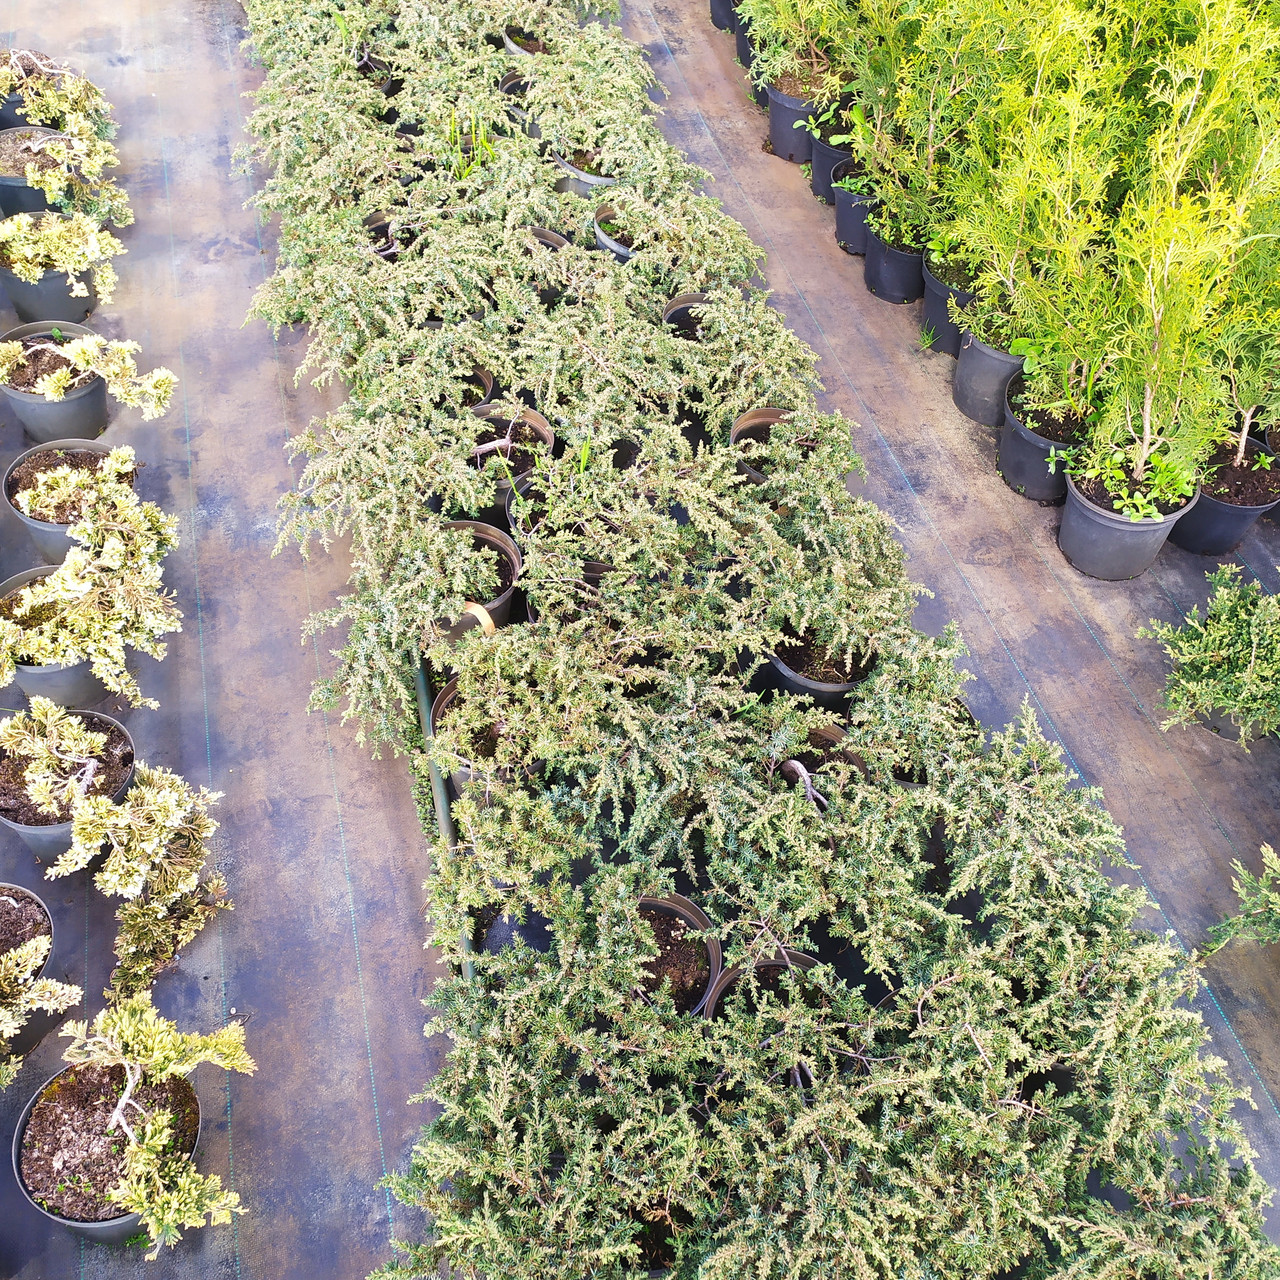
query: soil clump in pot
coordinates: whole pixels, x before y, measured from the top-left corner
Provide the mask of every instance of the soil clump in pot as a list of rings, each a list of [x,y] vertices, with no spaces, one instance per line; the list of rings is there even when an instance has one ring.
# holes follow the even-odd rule
[[[50,826],[71,820],[70,806],[62,805],[58,813],[51,815],[37,808],[28,796],[24,761],[0,751],[0,815],[12,822],[26,826]],[[127,736],[119,727],[90,713],[84,713],[79,717],[89,730],[105,734],[107,740],[85,794],[113,796],[125,782],[134,763],[134,752]],[[67,776],[75,771],[69,768]]]
[[[21,1180],[34,1200],[49,1212],[74,1221],[95,1222],[121,1217],[125,1210],[107,1197],[107,1192],[124,1180],[127,1139],[120,1129],[108,1134],[107,1125],[126,1083],[123,1068],[85,1064],[59,1075],[45,1088],[30,1115],[22,1141],[19,1160]],[[194,1088],[183,1078],[170,1078],[153,1085],[143,1081],[131,1095],[150,1113],[160,1108],[173,1116],[169,1153],[191,1153],[198,1137],[199,1111]]]
[[[641,908],[640,915],[652,929],[659,955],[642,966],[648,975],[644,984],[646,992],[655,993],[660,990],[665,979],[670,979],[670,990],[676,1009],[682,1013],[689,1013],[697,1006],[706,992],[710,976],[710,969],[706,944],[696,935],[691,933],[685,921],[651,908]]]
[[[778,648],[777,657],[793,671],[812,681],[831,684],[851,684],[863,679],[875,668],[876,658],[874,653],[862,661],[846,661],[843,655],[833,653],[807,633],[798,637],[787,631],[788,638]]]
[[[72,366],[70,360],[50,347],[57,345],[57,339],[50,335],[40,335],[21,339],[25,355],[9,375],[7,385],[13,389],[33,393],[36,385],[43,376]]]
[[[45,911],[35,896],[19,888],[7,887],[0,890],[0,956],[38,937],[52,935],[52,926]]]

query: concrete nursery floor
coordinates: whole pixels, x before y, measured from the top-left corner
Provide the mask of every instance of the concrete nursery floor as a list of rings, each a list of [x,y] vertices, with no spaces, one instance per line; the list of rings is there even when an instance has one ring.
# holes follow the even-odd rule
[[[920,303],[897,307],[878,301],[863,289],[861,258],[844,254],[833,239],[834,211],[814,200],[802,169],[762,152],[768,117],[749,101],[732,36],[711,26],[705,0],[623,0],[623,30],[646,49],[667,92],[663,132],[715,178],[706,188],[767,252],[766,280],[791,327],[818,352],[827,407],[847,415],[869,474],[862,490],[898,522],[913,578],[935,593],[918,608],[917,623],[931,633],[956,619],[970,648],[968,702],[989,727],[1008,722],[1027,698],[1084,781],[1102,788],[1111,813],[1124,827],[1135,870],[1118,870],[1117,877],[1145,887],[1155,903],[1145,923],[1190,948],[1204,945],[1207,927],[1236,908],[1229,867],[1235,857],[1257,871],[1261,843],[1280,845],[1280,740],[1258,742],[1249,754],[1197,727],[1161,732],[1159,706],[1166,668],[1160,646],[1134,635],[1151,618],[1174,620],[1209,596],[1204,574],[1219,563],[1168,547],[1150,572],[1134,582],[1104,583],[1076,573],[1056,549],[1061,509],[1028,502],[1007,488],[995,470],[996,432],[966,420],[950,401],[951,357],[919,350]],[[1207,963],[1208,989],[1197,1002],[1234,1080],[1250,1089],[1257,1109],[1237,1108],[1268,1182],[1280,1188],[1280,988],[1276,981],[1280,949],[1234,944]],[[1231,558],[1273,591],[1280,589],[1280,525],[1265,520]],[[1269,1231],[1280,1240],[1280,1210],[1271,1210]]]
[[[238,908],[202,937],[156,987],[160,1004],[194,1028],[245,1015],[259,1073],[250,1080],[202,1068],[195,1077],[205,1116],[200,1165],[232,1182],[250,1210],[231,1227],[193,1233],[150,1269],[135,1250],[83,1248],[28,1209],[7,1172],[0,1180],[0,1276],[34,1280],[136,1276],[357,1280],[386,1258],[388,1235],[412,1236],[419,1224],[374,1184],[404,1164],[426,1108],[406,1103],[438,1065],[443,1045],[422,1039],[423,1001],[441,970],[421,945],[425,856],[402,763],[371,760],[336,723],[303,710],[322,646],[299,646],[299,620],[342,590],[340,558],[271,557],[276,500],[292,479],[280,445],[324,405],[291,385],[301,338],[240,326],[254,289],[269,269],[269,240],[243,206],[252,184],[228,174],[254,74],[239,47],[243,11],[231,0],[51,0],[37,10],[6,1],[5,38],[66,58],[101,85],[118,108],[123,174],[136,210],[116,299],[93,319],[100,332],[141,341],[148,362],[169,364],[183,380],[170,416],[153,425],[119,412],[106,440],[134,444],[146,464],[140,490],[181,516],[184,539],[167,572],[188,619],[164,663],[140,662],[144,686],[162,708],[124,714],[142,757],[224,792],[216,848]],[[916,579],[936,591],[918,617],[928,630],[958,618],[972,651],[970,702],[989,725],[1009,720],[1026,695],[1087,780],[1101,786],[1158,905],[1149,922],[1193,946],[1231,905],[1229,862],[1256,863],[1259,843],[1280,838],[1280,751],[1269,741],[1248,755],[1197,730],[1162,734],[1154,723],[1164,667],[1158,648],[1132,635],[1148,617],[1170,618],[1206,596],[1202,562],[1172,550],[1138,583],[1097,584],[1070,571],[1053,545],[1059,512],[1023,502],[993,472],[994,436],[962,419],[949,404],[949,359],[916,350],[917,309],[887,307],[862,291],[859,262],[835,247],[831,213],[812,200],[800,171],[760,152],[765,120],[745,99],[730,37],[711,29],[702,0],[626,5],[625,30],[646,46],[672,94],[663,128],[718,179],[710,188],[767,251],[775,301],[821,356],[829,403],[851,418],[870,473],[865,490],[899,522]],[[1271,952],[1237,945],[1212,961],[1203,1011],[1234,1077],[1252,1088],[1259,1109],[1244,1116],[1270,1181],[1280,1178],[1280,1061]],[[51,887],[13,839],[0,843],[0,875],[42,890],[73,950],[71,973],[96,1011],[110,966],[111,908],[78,878]],[[18,1109],[59,1062],[58,1039],[47,1040],[0,1103],[0,1150],[7,1151]],[[1268,524],[1248,541],[1239,558],[1276,588],[1280,529]],[[34,563],[20,527],[0,522],[0,578]],[[25,446],[17,424],[0,408],[0,467]],[[13,689],[0,692],[0,707],[20,705]]]
[[[193,1077],[204,1108],[200,1166],[234,1185],[249,1211],[231,1226],[193,1232],[152,1265],[135,1249],[82,1246],[20,1199],[8,1160],[16,1113],[58,1065],[63,1041],[49,1037],[0,1101],[0,1277],[34,1280],[151,1276],[264,1280],[357,1280],[388,1258],[390,1234],[413,1237],[421,1226],[377,1184],[386,1172],[404,1168],[427,1109],[407,1102],[437,1070],[443,1046],[423,1038],[424,1007],[441,967],[422,946],[426,857],[403,761],[374,762],[334,720],[304,710],[327,638],[302,646],[300,620],[338,594],[347,576],[340,558],[320,555],[308,567],[293,550],[272,559],[276,501],[292,482],[282,444],[323,407],[312,393],[292,390],[302,339],[241,323],[272,261],[246,201],[254,184],[230,173],[248,102],[239,96],[257,80],[240,45],[244,13],[235,0],[55,0],[32,6],[4,0],[0,33],[9,44],[45,50],[93,78],[116,106],[124,182],[138,219],[123,232],[119,292],[91,321],[96,330],[140,341],[147,367],[164,363],[182,379],[169,415],[148,425],[129,409],[116,412],[105,441],[132,444],[145,464],[139,491],[181,518],[182,542],[165,571],[186,618],[163,663],[140,659],[142,685],[162,706],[123,714],[142,758],[223,793],[214,848],[237,904],[156,983],[157,1002],[191,1028],[210,1030],[232,1015],[247,1017],[248,1046],[259,1067],[252,1079],[202,1066]],[[71,939],[72,980],[85,986],[91,1016],[110,972],[113,905],[78,877],[46,885],[26,849],[8,834],[0,842],[0,878],[29,883],[54,907],[59,937]],[[20,524],[0,523],[0,579],[36,562]],[[0,468],[27,444],[6,409],[0,419]],[[22,705],[20,693],[0,689],[0,708]],[[5,305],[0,332],[17,322]]]

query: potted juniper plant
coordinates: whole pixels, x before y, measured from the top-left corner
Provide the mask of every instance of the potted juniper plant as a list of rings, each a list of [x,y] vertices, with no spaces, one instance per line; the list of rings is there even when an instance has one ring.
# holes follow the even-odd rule
[[[107,425],[107,394],[126,406],[140,409],[144,421],[154,420],[165,413],[178,381],[173,373],[164,367],[140,374],[134,356],[142,348],[134,342],[108,340],[82,326],[70,322],[52,323],[45,321],[16,327],[0,337],[0,388],[31,439],[41,442],[71,438],[93,439]]]
[[[59,566],[25,571],[0,584],[0,688],[16,679],[28,696],[42,694],[65,705],[90,705],[103,699],[107,690],[122,695],[134,705],[157,705],[145,697],[125,661],[130,647],[162,659],[167,649],[161,637],[181,629],[181,613],[162,583],[163,559],[177,544],[177,521],[150,502],[143,502],[121,484],[102,491],[67,530],[73,546]]]
[[[1213,588],[1204,614],[1195,606],[1180,624],[1152,620],[1138,635],[1159,640],[1171,662],[1163,700],[1169,716],[1162,727],[1198,722],[1215,732],[1238,739],[1245,749],[1250,738],[1280,731],[1280,596],[1265,593],[1258,581],[1244,582],[1239,565],[1224,565],[1207,576]]]
[[[193,1159],[201,1128],[198,1098],[187,1078],[202,1062],[250,1075],[256,1066],[245,1050],[244,1025],[235,1022],[210,1034],[186,1033],[156,1012],[147,991],[99,1012],[92,1022],[70,1022],[60,1032],[70,1040],[62,1056],[69,1065],[41,1088],[22,1111],[13,1140],[14,1166],[23,1195],[46,1217],[97,1243],[119,1243],[145,1230],[150,1242],[149,1261],[180,1240],[184,1228],[230,1222],[232,1213],[241,1211],[237,1194],[223,1189],[219,1176],[198,1174]]]
[[[0,484],[5,499],[28,531],[41,557],[49,564],[59,564],[73,544],[66,531],[89,509],[108,500],[127,504],[139,464],[131,447],[125,445],[112,449],[92,441],[71,439],[54,441],[20,453],[6,470]]]
[[[66,711],[44,697],[32,697],[30,712],[17,712],[0,722],[0,822],[14,831],[41,860],[58,857],[71,848],[73,821],[78,805],[91,795],[104,796],[109,802],[118,803],[127,790],[134,776],[134,747],[130,735],[118,721],[101,713]]]
[[[37,51],[10,49],[0,68],[0,96],[9,106],[0,115],[0,129],[24,128],[39,135],[38,146],[21,148],[15,175],[0,177],[0,188],[13,197],[23,186],[42,203],[4,207],[4,215],[52,206],[67,211],[80,211],[98,222],[112,222],[122,227],[133,221],[126,195],[115,182],[103,176],[104,170],[118,166],[118,156],[111,140],[116,128],[110,105],[96,86]]]
[[[0,279],[18,316],[24,322],[82,321],[100,303],[111,299],[117,277],[109,259],[125,251],[122,244],[86,215],[45,213],[37,217],[23,213],[0,221]]]
[[[51,1028],[55,1019],[82,999],[82,989],[55,979],[54,932],[49,910],[37,895],[19,886],[0,883],[0,1091],[13,1081],[22,1064],[21,1056],[31,1051]]]

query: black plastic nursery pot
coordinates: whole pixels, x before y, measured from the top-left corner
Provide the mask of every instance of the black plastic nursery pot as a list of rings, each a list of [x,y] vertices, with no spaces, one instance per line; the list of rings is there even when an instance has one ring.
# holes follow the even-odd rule
[[[76,1068],[70,1065],[47,1080],[31,1098],[21,1112],[14,1135],[12,1149],[12,1163],[17,1183],[28,1203],[48,1220],[68,1229],[91,1243],[104,1244],[119,1244],[139,1234],[141,1227],[141,1216],[137,1213],[130,1213],[95,1222],[78,1221],[60,1216],[41,1207],[28,1191],[21,1174],[21,1147],[31,1113],[45,1091],[60,1077]],[[202,1127],[198,1098],[194,1098],[197,1109],[197,1134],[189,1155],[193,1155],[198,1148]]]
[[[0,389],[29,437],[38,443],[70,439],[92,440],[102,433],[109,421],[106,382],[95,374],[89,381],[68,391],[60,401],[50,401],[42,395],[0,384]],[[19,325],[0,336],[0,341],[17,342],[32,338],[52,337],[53,324],[46,320]],[[63,321],[56,326],[65,338],[77,338],[91,335],[93,331],[78,323]]]
[[[717,1016],[725,996],[743,976],[745,971],[742,966],[735,966],[722,972],[703,1005],[703,1017],[713,1021]],[[779,969],[808,970],[814,968],[818,962],[814,956],[789,949],[783,949],[772,958],[758,962],[753,966],[758,975],[762,970]],[[789,1070],[790,1083],[797,1088],[807,1088],[813,1084],[813,1073],[807,1063],[799,1062]]]
[[[787,95],[772,85],[768,85],[769,139],[773,154],[784,160],[798,164],[808,163],[812,157],[812,136],[804,126],[814,109],[814,104],[808,100]]]
[[[40,556],[47,564],[56,565],[61,562],[72,545],[67,533],[68,525],[39,520],[25,514],[16,506],[10,493],[11,477],[24,462],[43,453],[72,452],[89,452],[105,458],[110,448],[95,442],[74,438],[69,438],[38,445],[18,455],[5,471],[0,482],[0,495],[27,530]]]
[[[563,174],[555,184],[555,191],[573,193],[585,198],[597,197],[603,188],[616,184],[617,178],[602,175],[592,174],[574,165],[553,149],[550,154],[554,162]]]
[[[1201,555],[1220,555],[1234,552],[1258,520],[1267,513],[1280,508],[1280,498],[1262,505],[1246,506],[1229,503],[1202,491],[1198,503],[1178,521],[1170,535],[1170,541],[1184,550]]]
[[[724,31],[735,32],[739,29],[736,8],[732,0],[710,0],[709,8],[711,22],[717,28]]]
[[[1178,521],[1195,506],[1200,496],[1200,490],[1179,510],[1163,518],[1132,521],[1121,513],[1103,509],[1086,499],[1068,475],[1066,501],[1058,537],[1059,547],[1073,567],[1091,577],[1109,581],[1131,580],[1146,571],[1155,560]]]
[[[0,215],[8,217],[21,213],[43,213],[53,208],[44,192],[28,183],[25,174],[0,174]],[[58,137],[56,130],[37,126],[23,125],[0,130],[0,134],[20,130],[24,133],[45,137]]]
[[[532,226],[526,229],[535,242],[550,252],[555,253],[566,247],[570,242],[563,236],[547,228]],[[548,285],[538,288],[537,292],[540,303],[547,308],[554,306],[563,297],[563,291],[555,286]],[[536,252],[531,247],[527,252]]]
[[[505,110],[508,118],[525,132],[531,139],[538,140],[542,139],[542,132],[538,121],[516,103],[521,100],[528,87],[523,71],[512,69],[503,75],[499,82],[499,91],[511,99]]]
[[[790,411],[770,406],[749,410],[736,418],[730,428],[729,439],[731,445],[735,445],[745,438],[765,443],[769,438],[772,426],[788,417]],[[760,484],[766,482],[767,476],[744,459],[740,459],[737,464],[737,471],[753,483]]]
[[[812,147],[811,168],[811,189],[817,198],[828,204],[836,203],[833,191],[833,171],[836,166],[851,158],[851,153],[848,148],[835,146],[818,138],[811,138]]]
[[[31,888],[0,882],[0,896],[23,894],[35,899],[49,924],[50,950],[45,960],[35,975],[37,979],[49,979],[65,981],[70,970],[68,960],[73,949],[72,944],[64,944],[54,926],[52,916],[46,904]],[[21,1030],[8,1040],[5,1047],[8,1055],[16,1058],[31,1052],[51,1031],[61,1024],[66,1015],[33,1009]]]
[[[872,206],[872,196],[857,194],[837,185],[854,168],[851,160],[837,162],[831,172],[831,188],[835,209],[835,237],[840,247],[849,254],[865,255],[867,249],[867,216]]]
[[[875,664],[874,656],[869,667],[857,679],[846,682],[834,683],[814,680],[794,670],[778,654],[769,654],[768,659],[769,667],[765,669],[765,677],[772,688],[798,696],[808,696],[818,705],[835,712],[844,712],[848,707],[854,692],[872,674]]]
[[[22,824],[0,815],[0,825],[14,832],[40,861],[52,861],[68,850],[72,842],[72,821],[44,824]],[[111,797],[112,803],[118,803],[128,791],[134,780],[136,756],[133,740],[124,725],[112,717],[103,713],[78,710],[76,714],[96,723],[89,723],[87,727],[100,733],[106,724],[123,733],[126,740],[130,764],[127,776]]]
[[[93,312],[97,304],[96,290],[91,280],[83,282],[87,285],[87,296],[73,296],[65,274],[47,270],[35,284],[22,280],[8,268],[0,267],[0,280],[20,320],[26,323],[44,322],[79,323]]]
[[[1011,355],[983,343],[966,330],[962,336],[953,382],[953,401],[958,409],[973,421],[990,426],[1001,426],[1004,421],[1009,382],[1023,369],[1023,357]]]
[[[997,469],[1008,486],[1028,499],[1043,502],[1059,502],[1065,497],[1067,484],[1064,466],[1059,465],[1054,472],[1049,470],[1050,454],[1056,444],[1029,430],[1013,412],[1006,395],[1006,410],[996,457]]]
[[[957,307],[964,308],[975,298],[974,292],[957,288],[938,280],[929,269],[927,259],[922,262],[924,285],[923,328],[933,334],[929,349],[946,353],[954,357],[959,356],[962,334],[962,330],[951,318],[948,302],[954,298]]]
[[[43,696],[63,707],[83,707],[94,706],[108,698],[108,690],[92,672],[89,660],[69,665],[34,665],[15,663],[15,681],[27,697]],[[0,583],[0,600],[54,571],[53,566],[43,566],[21,572]]]
[[[698,906],[689,899],[676,893],[672,893],[662,898],[642,897],[639,904],[640,908],[682,921],[690,932],[707,933],[713,928],[712,922]],[[712,936],[706,936],[701,939],[707,951],[708,967],[708,982],[700,999],[688,1012],[687,1016],[695,1017],[701,1015],[722,971],[722,956],[719,940]]]
[[[717,1015],[721,1001],[728,990],[744,976],[745,970],[742,966],[736,965],[723,971],[709,993],[702,1009],[705,1018],[714,1019]],[[753,967],[758,970],[769,968],[793,968],[803,970],[814,968],[818,962],[812,955],[784,948],[781,953],[767,960],[758,962]]]
[[[594,231],[597,248],[603,251],[611,253],[619,263],[625,263],[635,255],[633,250],[612,237],[602,229],[602,223],[613,223],[616,219],[616,209],[610,205],[600,205],[594,216]]]
[[[751,40],[747,24],[739,17],[735,35],[737,60],[748,73],[748,92],[757,105],[767,110],[769,106],[768,94],[764,87],[755,85],[750,79],[750,70],[754,61],[754,46]]]
[[[665,305],[662,315],[663,322],[676,330],[679,336],[691,341],[699,341],[699,319],[695,309],[704,306],[709,300],[709,295],[701,292],[693,292],[678,295]]]
[[[446,780],[451,801],[460,798],[466,785],[475,778],[482,780],[492,776],[509,777],[511,772],[505,767],[495,770],[492,766],[480,767],[473,761],[460,759]],[[429,712],[429,727],[433,740],[457,695],[457,677],[453,676],[440,690],[433,700]],[[528,776],[539,774],[544,767],[541,761],[523,767],[523,772]]]
[[[896,304],[905,304],[919,299],[924,291],[923,252],[908,252],[894,248],[885,243],[871,227],[867,225],[864,271],[866,289],[879,299]]]
[[[24,112],[25,102],[23,95],[19,92],[13,92],[0,99],[0,130],[28,125]]]
[[[518,424],[528,427],[541,442],[549,456],[554,449],[556,442],[554,432],[545,417],[536,411],[527,407],[515,418],[509,412],[491,404],[473,407],[472,412],[474,416],[494,424],[500,428],[514,427]],[[508,495],[513,485],[526,477],[532,468],[526,467],[520,471],[510,468],[508,473],[500,476],[497,483],[495,500],[491,506],[475,514],[475,518],[486,525],[505,518]],[[477,465],[483,465],[483,458],[476,460]],[[511,451],[506,451],[508,458]]]
[[[511,583],[495,598],[486,602],[467,602],[468,612],[474,613],[486,630],[505,626],[509,622],[512,604],[522,565],[522,557],[518,547],[509,534],[487,523],[473,520],[447,521],[442,528],[469,531],[475,540],[489,545],[506,561],[511,570]]]
[[[503,29],[502,38],[503,46],[508,54],[518,57],[535,57],[545,51],[527,49],[511,36],[511,32],[515,31],[520,34],[518,27],[508,26]]]

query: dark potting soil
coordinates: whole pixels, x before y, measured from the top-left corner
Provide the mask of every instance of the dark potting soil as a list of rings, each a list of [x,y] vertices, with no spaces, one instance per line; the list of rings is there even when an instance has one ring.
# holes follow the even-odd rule
[[[515,574],[514,567],[506,554],[488,542],[478,537],[473,539],[473,546],[475,550],[480,551],[488,550],[494,552],[497,562],[496,566],[500,584],[499,589],[494,598],[503,593],[514,583]]]
[[[975,280],[973,272],[961,262],[946,259],[938,260],[931,255],[928,262],[929,271],[941,283],[959,291],[972,292]]]
[[[863,679],[874,669],[877,657],[874,653],[862,662],[846,663],[842,655],[833,655],[807,633],[784,642],[778,647],[777,656],[790,669],[808,679],[822,683],[839,684],[855,683]],[[788,629],[785,634],[794,636]]]
[[[14,621],[25,630],[35,629],[46,623],[54,620],[58,615],[57,605],[49,604],[39,606],[19,617],[17,616],[21,595],[24,588],[21,587],[0,598],[0,617]],[[29,660],[21,654],[15,654],[17,661],[21,663]]]
[[[647,975],[644,988],[650,992],[658,991],[666,978],[670,979],[672,997],[677,1010],[682,1013],[692,1012],[706,992],[710,976],[710,967],[706,944],[699,938],[692,935],[685,921],[652,908],[641,908],[640,914],[653,931],[659,955],[644,965]]]
[[[568,158],[570,165],[591,176],[605,176],[602,172],[597,163],[599,153],[594,151],[574,150]]]
[[[19,51],[11,51],[10,58],[13,69],[19,72],[23,78],[38,79],[53,78],[56,74],[54,60],[48,55],[40,51],[27,49]]]
[[[1083,439],[1087,429],[1087,422],[1073,414],[1058,415],[1028,404],[1023,376],[1018,373],[1010,383],[1009,394],[1009,404],[1017,418],[1028,431],[1049,441],[1067,445],[1074,444]]]
[[[549,47],[537,36],[515,25],[507,25],[504,30],[509,39],[527,52],[538,54],[546,54],[550,52]]]
[[[1239,468],[1234,465],[1234,447],[1220,445],[1207,465],[1203,489],[1206,494],[1224,503],[1243,506],[1263,506],[1280,499],[1280,460],[1273,462],[1270,469],[1251,469],[1250,462],[1258,456],[1256,449],[1247,449],[1245,465]]]
[[[1116,512],[1115,499],[1102,479],[1083,478],[1075,480],[1076,487],[1082,496],[1099,508],[1109,512]],[[1183,498],[1173,502],[1155,504],[1162,515],[1168,515],[1181,510],[1189,499]],[[1132,477],[1126,468],[1125,477],[1128,488],[1133,488]]]
[[[44,1209],[74,1221],[95,1222],[120,1217],[125,1210],[105,1197],[108,1190],[122,1182],[127,1139],[120,1129],[108,1134],[107,1125],[126,1083],[123,1067],[77,1066],[50,1082],[31,1112],[22,1141],[20,1157],[21,1180],[30,1194]],[[172,1078],[155,1084],[143,1083],[132,1094],[148,1112],[165,1109],[173,1116],[169,1153],[191,1153],[198,1137],[199,1111],[194,1089],[186,1079]],[[137,1126],[140,1113],[130,1108],[130,1125]]]
[[[632,248],[634,243],[633,237],[615,222],[607,221],[599,224],[601,231],[607,236],[625,248]]]
[[[105,456],[88,450],[59,450],[46,450],[31,456],[14,469],[9,478],[6,495],[11,501],[21,493],[31,489],[40,474],[62,467],[95,472],[100,469]],[[69,524],[79,517],[80,509],[75,502],[63,502],[52,514],[52,518],[40,517],[50,523]],[[137,474],[136,470],[129,476],[130,482]]]
[[[535,462],[534,450],[545,445],[543,438],[530,424],[518,419],[485,419],[486,424],[477,437],[477,446],[488,444],[510,437],[513,443],[472,457],[472,462],[478,469],[482,469],[491,455],[496,452],[506,457],[514,475],[518,476],[533,469]],[[528,446],[521,449],[518,445]]]
[[[57,345],[57,339],[48,335],[23,338],[24,357],[15,367],[9,377],[7,385],[15,389],[30,392],[42,376],[71,366],[71,362],[64,356],[48,347]]]
[[[790,97],[800,99],[807,102],[812,100],[821,87],[821,77],[817,76],[802,78],[788,72],[773,82],[775,90]]]
[[[44,171],[58,167],[59,161],[45,151],[31,149],[32,140],[49,137],[33,129],[0,131],[0,174],[12,177],[20,177],[24,175],[29,164],[34,164],[38,170]]]
[[[52,926],[48,916],[35,896],[23,889],[11,886],[0,889],[0,956],[34,938],[52,935]]]
[[[86,794],[113,796],[124,783],[134,762],[134,754],[127,735],[116,725],[91,713],[73,713],[92,731],[105,734],[107,739]],[[0,752],[0,815],[12,822],[28,826],[46,826],[70,821],[70,807],[63,805],[57,815],[50,815],[36,808],[27,794],[25,764],[16,757]],[[69,777],[75,770],[67,767],[62,776]]]
[[[890,248],[897,251],[913,255],[921,254],[921,245],[906,238],[906,233],[895,228],[885,229],[875,227],[871,228],[882,242]]]

